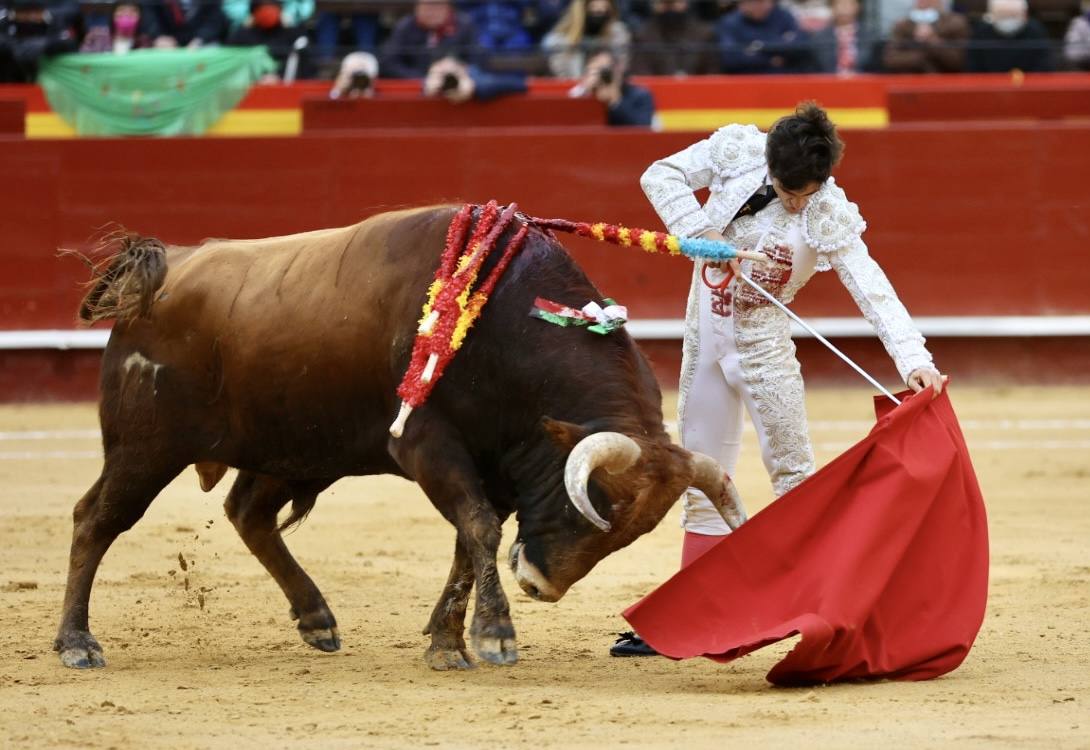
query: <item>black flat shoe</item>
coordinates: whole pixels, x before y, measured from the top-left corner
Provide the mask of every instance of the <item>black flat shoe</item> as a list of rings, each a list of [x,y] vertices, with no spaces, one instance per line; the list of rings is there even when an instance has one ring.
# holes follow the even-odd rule
[[[610,648],[609,652],[611,656],[621,657],[640,656],[655,656],[659,653],[633,632],[626,632],[620,634],[614,645]]]

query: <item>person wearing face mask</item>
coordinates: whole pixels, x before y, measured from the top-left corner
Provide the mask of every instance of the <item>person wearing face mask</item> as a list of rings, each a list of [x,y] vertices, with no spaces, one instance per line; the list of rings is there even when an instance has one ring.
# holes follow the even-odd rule
[[[80,48],[81,53],[100,53],[111,52],[115,54],[124,54],[132,50],[150,46],[150,39],[139,32],[140,8],[136,1],[122,0],[114,4],[110,25],[94,25],[87,31]]]
[[[949,0],[915,0],[914,6],[906,18],[896,23],[892,28],[882,56],[883,69],[891,73],[942,73],[963,71],[965,66],[965,45],[970,33],[969,24],[963,15],[947,11]]]
[[[281,0],[250,0],[250,18],[246,24],[233,32],[226,43],[231,46],[265,46],[278,67],[276,74],[268,76],[264,82],[274,82],[283,79],[290,59],[294,58],[292,77],[307,78],[313,76],[314,68],[309,52],[305,31],[299,27],[285,25],[285,18],[282,12]]]
[[[547,55],[550,72],[556,77],[577,79],[583,76],[588,56],[588,50],[607,48],[620,58],[627,60],[631,34],[621,20],[614,0],[572,0],[567,9],[555,26],[542,40],[542,48]]]
[[[745,412],[756,430],[763,460],[778,498],[816,471],[807,424],[803,382],[787,315],[736,276],[742,272],[782,303],[790,303],[817,272],[834,270],[886,348],[901,377],[914,392],[932,386],[937,396],[944,384],[924,340],[861,237],[867,224],[830,175],[845,148],[825,111],[810,101],[775,123],[766,135],[752,125],[727,125],[697,144],[652,164],[641,177],[641,187],[671,234],[723,241],[767,256],[767,262],[695,263],[687,309],[678,408],[679,430],[683,447],[716,458],[727,473],[733,475],[739,458]],[[705,494],[690,488],[683,497],[683,568],[731,532]],[[624,633],[609,652],[616,656],[654,655],[654,651],[634,633]],[[709,188],[710,198],[701,206],[693,191]]]
[[[634,35],[630,72],[635,75],[666,75],[670,76],[714,74],[718,72],[718,62],[716,52],[716,37],[712,27],[699,21],[691,14],[688,0],[654,0],[651,5],[652,14]]]
[[[1007,72],[1016,69],[1026,72],[1047,72],[1055,69],[1048,32],[1041,22],[1028,16],[1028,0],[989,0],[987,14],[980,20],[974,23],[968,53],[968,70],[974,72]]]

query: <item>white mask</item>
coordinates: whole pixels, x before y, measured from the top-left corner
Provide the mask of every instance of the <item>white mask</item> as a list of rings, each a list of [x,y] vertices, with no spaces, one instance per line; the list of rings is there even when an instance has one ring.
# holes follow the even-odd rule
[[[936,23],[939,19],[939,11],[933,8],[922,9],[914,8],[909,11],[908,17],[913,23],[921,25],[930,25]]]
[[[992,24],[999,33],[1007,36],[1011,36],[1019,32],[1025,26],[1026,20],[1019,18],[1001,18],[993,21]]]

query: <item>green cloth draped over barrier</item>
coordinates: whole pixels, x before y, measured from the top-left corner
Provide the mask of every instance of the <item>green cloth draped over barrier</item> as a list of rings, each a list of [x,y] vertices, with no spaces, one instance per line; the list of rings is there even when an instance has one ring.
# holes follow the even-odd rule
[[[81,135],[199,135],[217,122],[226,112],[235,107],[262,74],[275,71],[276,65],[264,47],[214,47],[194,50],[138,50],[122,55],[104,53],[61,55],[43,62],[38,79],[52,108]]]

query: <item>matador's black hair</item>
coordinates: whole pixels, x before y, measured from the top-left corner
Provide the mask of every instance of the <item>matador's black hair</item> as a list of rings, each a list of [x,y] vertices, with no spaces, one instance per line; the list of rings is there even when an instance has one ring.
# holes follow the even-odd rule
[[[834,166],[839,162],[845,146],[838,136],[836,127],[822,108],[811,100],[798,105],[794,114],[779,119],[769,131],[766,147],[766,156],[770,172],[787,190],[800,190],[815,182],[821,184],[828,179]]]

